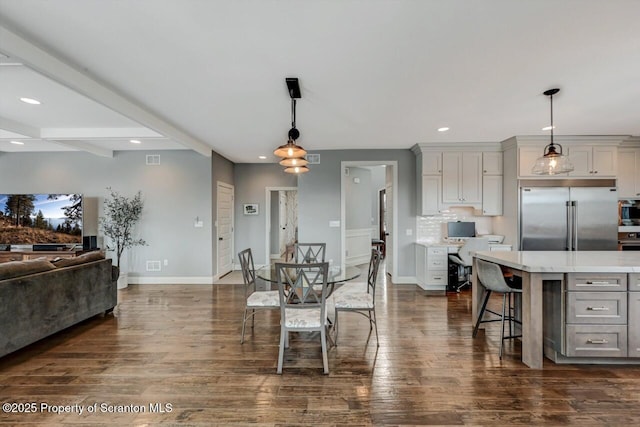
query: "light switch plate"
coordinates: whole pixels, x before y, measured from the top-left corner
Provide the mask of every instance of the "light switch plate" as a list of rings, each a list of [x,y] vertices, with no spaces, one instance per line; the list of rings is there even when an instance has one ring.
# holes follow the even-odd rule
[[[333,221],[329,221],[329,227],[340,227],[340,221],[338,220],[331,220]]]

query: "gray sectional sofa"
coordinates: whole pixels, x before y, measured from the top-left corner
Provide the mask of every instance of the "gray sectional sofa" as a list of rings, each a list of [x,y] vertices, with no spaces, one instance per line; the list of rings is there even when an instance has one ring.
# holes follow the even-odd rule
[[[0,264],[0,357],[10,353],[98,314],[111,312],[117,303],[117,291],[116,282],[118,275],[117,268],[112,266],[112,261],[96,251],[76,257],[52,262],[42,259],[4,263]]]

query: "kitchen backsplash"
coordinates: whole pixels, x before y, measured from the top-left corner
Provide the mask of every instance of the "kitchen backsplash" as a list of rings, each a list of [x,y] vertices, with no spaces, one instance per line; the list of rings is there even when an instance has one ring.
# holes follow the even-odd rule
[[[492,218],[483,216],[475,216],[472,208],[451,208],[450,210],[439,215],[433,216],[418,216],[417,221],[417,227],[416,240],[420,242],[433,243],[441,242],[446,235],[446,223],[454,221],[472,221],[476,223],[476,234],[492,234]]]

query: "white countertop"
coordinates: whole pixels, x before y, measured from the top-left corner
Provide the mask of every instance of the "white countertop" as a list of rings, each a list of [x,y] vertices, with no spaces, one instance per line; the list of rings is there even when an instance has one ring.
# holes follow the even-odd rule
[[[502,252],[488,251],[476,252],[476,257],[522,271],[541,273],[631,273],[640,272],[640,255],[634,251],[576,251],[572,252],[564,251],[506,251]]]

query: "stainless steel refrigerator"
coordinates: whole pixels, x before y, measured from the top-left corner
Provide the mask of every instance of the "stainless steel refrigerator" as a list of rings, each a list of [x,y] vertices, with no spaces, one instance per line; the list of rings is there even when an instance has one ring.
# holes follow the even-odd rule
[[[572,251],[579,250],[617,250],[618,214],[618,198],[616,189],[609,181],[609,186],[521,186],[520,193],[520,250]],[[588,182],[581,185],[595,185]]]

